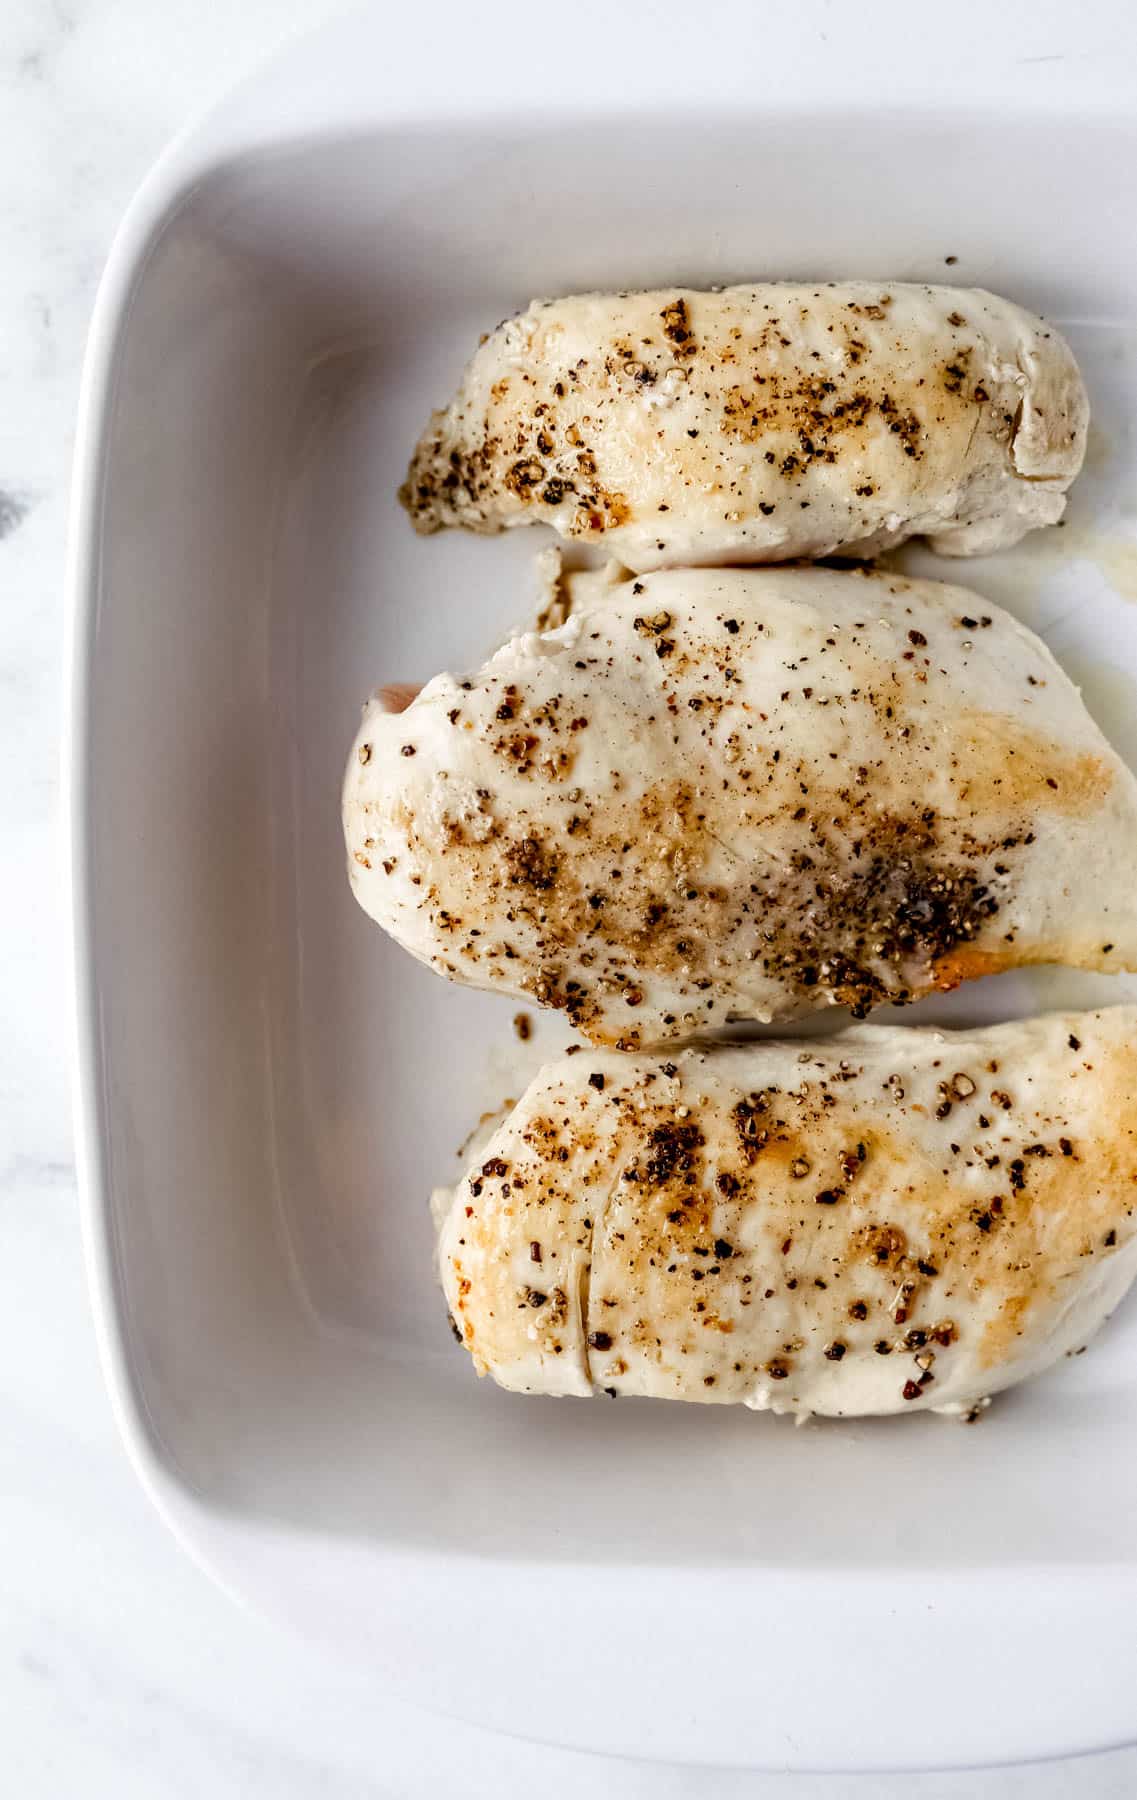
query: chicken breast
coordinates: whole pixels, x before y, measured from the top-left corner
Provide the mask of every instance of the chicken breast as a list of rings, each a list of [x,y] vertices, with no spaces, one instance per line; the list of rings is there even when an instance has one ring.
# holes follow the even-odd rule
[[[836,1003],[866,1012],[1016,965],[1046,962],[1109,970],[1137,966],[1137,782],[1107,744],[1045,646],[1011,617],[961,589],[881,575],[800,568],[774,571],[664,571],[604,587],[594,576],[569,581],[572,615],[560,629],[516,638],[471,677],[437,676],[399,717],[371,702],[350,755],[343,796],[349,875],[359,903],[406,948],[449,978],[559,1008],[591,1040],[630,1049],[742,1018],[769,1020]]]
[[[441,1277],[452,1318],[477,1367],[504,1387],[530,1393],[635,1395],[747,1405],[758,1410],[849,1416],[922,1410],[965,1411],[1086,1344],[1137,1274],[1137,1129],[1131,1101],[1137,1081],[1137,1009],[1126,1007],[954,1033],[859,1026],[820,1045],[766,1042],[630,1056],[593,1051],[545,1067],[454,1189],[439,1238]]]
[[[1089,406],[1076,364],[1060,334],[1021,308],[983,290],[858,282],[590,295],[540,302],[498,327],[473,355],[452,405],[434,414],[415,452],[400,497],[420,533],[458,525],[484,533],[543,520],[567,538],[603,543],[630,568],[780,561],[833,554],[866,557],[922,533],[944,554],[975,555],[1017,542],[1028,530],[1057,521],[1084,455]]]

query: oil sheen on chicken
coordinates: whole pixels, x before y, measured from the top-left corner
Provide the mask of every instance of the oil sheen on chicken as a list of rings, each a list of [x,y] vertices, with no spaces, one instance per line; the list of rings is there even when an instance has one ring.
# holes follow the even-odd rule
[[[452,1319],[479,1372],[524,1393],[637,1395],[839,1416],[942,1410],[961,1413],[1085,1345],[1137,1274],[1137,1120],[1137,1008],[1122,1007],[953,1033],[860,1026],[821,1044],[763,1042],[661,1053],[586,1052],[548,1065],[478,1153],[445,1206],[439,1244],[441,1276]]]
[[[586,295],[537,303],[493,332],[470,361],[453,402],[432,417],[415,451],[400,497],[421,533],[456,525],[484,533],[542,520],[569,539],[602,542],[630,568],[784,561],[833,554],[866,557],[921,533],[947,555],[983,554],[1059,519],[1084,455],[1089,406],[1074,357],[1056,330],[1021,308],[983,290],[862,282]]]
[[[439,675],[397,716],[370,702],[349,759],[343,798],[349,876],[360,904],[409,951],[450,979],[558,1008],[592,1041],[632,1049],[740,1019],[770,1020],[838,1004],[859,1015],[990,973],[1036,962],[1109,970],[1137,966],[1137,786],[1040,640],[1004,612],[962,589],[876,574],[801,568],[775,571],[665,571],[607,585],[595,575],[569,581],[572,614],[561,628],[516,638],[470,676]]]

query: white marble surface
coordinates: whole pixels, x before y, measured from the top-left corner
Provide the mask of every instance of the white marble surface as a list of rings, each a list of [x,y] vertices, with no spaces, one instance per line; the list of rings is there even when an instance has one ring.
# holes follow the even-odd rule
[[[1137,1790],[1137,1751],[1044,1768],[896,1779],[715,1775],[613,1763],[492,1737],[394,1705],[364,1681],[235,1609],[179,1551],[145,1500],[117,1442],[96,1362],[78,1238],[63,1024],[66,956],[58,810],[63,558],[73,414],[85,329],[101,261],[125,201],[168,134],[270,45],[329,12],[326,0],[243,0],[234,8],[208,8],[198,0],[2,0],[0,7],[0,919],[0,1512],[0,1788],[16,1800],[255,1797],[488,1795],[500,1800],[540,1785],[549,1796],[755,1796],[813,1800],[1130,1794]]]

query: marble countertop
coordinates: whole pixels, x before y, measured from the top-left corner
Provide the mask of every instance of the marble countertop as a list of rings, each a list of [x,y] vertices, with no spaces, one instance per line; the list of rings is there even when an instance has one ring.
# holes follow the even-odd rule
[[[539,1785],[551,1796],[776,1796],[799,1800],[1108,1795],[1137,1791],[1137,1750],[1037,1769],[891,1779],[704,1774],[600,1760],[491,1736],[396,1705],[365,1680],[236,1608],[180,1551],[144,1497],[117,1439],[97,1363],[78,1234],[67,1071],[65,902],[62,896],[58,766],[65,531],[76,392],[89,312],[105,251],[124,204],[165,138],[282,37],[328,15],[327,0],[250,0],[213,14],[197,0],[6,0],[0,14],[0,812],[4,1020],[0,1049],[0,1694],[6,1792],[23,1800],[78,1795],[119,1800],[393,1796],[509,1796]]]

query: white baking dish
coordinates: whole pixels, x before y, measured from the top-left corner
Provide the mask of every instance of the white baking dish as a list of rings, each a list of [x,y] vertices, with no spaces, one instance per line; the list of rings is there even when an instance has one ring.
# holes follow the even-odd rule
[[[706,1761],[852,1767],[1034,1756],[1126,1740],[1135,1722],[1130,1671],[1137,1648],[1137,1305],[1123,1309],[1086,1356],[1011,1397],[972,1430],[933,1420],[805,1427],[716,1408],[518,1400],[478,1381],[446,1332],[425,1202],[475,1118],[562,1040],[547,1022],[522,1050],[506,1003],[449,989],[386,942],[353,904],[342,867],[337,790],[359,703],[377,679],[419,678],[472,659],[527,610],[536,538],[415,540],[393,499],[411,442],[481,332],[536,291],[786,275],[957,279],[1006,292],[1068,325],[1095,400],[1095,439],[1065,534],[953,571],[1042,630],[1123,752],[1137,759],[1137,543],[1132,512],[1137,396],[1137,134],[1124,120],[1112,38],[1095,64],[1055,67],[1049,11],[1007,18],[983,18],[984,59],[964,54],[981,12],[957,6],[934,72],[900,47],[889,64],[904,107],[881,111],[878,50],[905,10],[798,6],[784,21],[744,6],[606,11],[585,3],[556,19],[432,8],[428,59],[410,21],[357,17],[283,59],[172,150],[138,199],[115,246],[92,331],[77,464],[70,748],[80,1067],[79,1136],[94,1295],[109,1378],[132,1456],[178,1534],[234,1592],[361,1657],[398,1692],[510,1730],[595,1747]],[[957,1020],[1124,997],[1124,984],[1056,975],[991,982],[940,1007]]]

